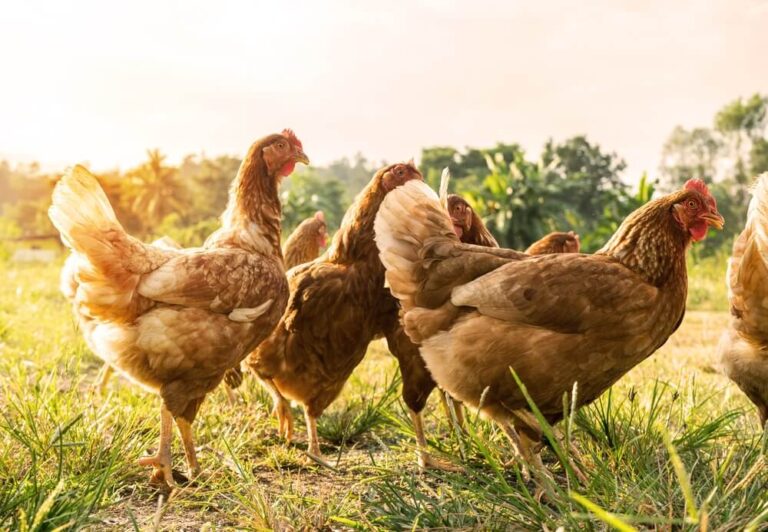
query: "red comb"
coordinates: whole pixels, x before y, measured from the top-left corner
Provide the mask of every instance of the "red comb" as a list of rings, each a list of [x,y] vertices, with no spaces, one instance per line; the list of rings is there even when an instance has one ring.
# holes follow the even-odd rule
[[[294,132],[290,129],[287,128],[282,131],[282,135],[288,138],[290,143],[295,146],[299,147],[300,149],[304,147],[301,142],[297,137]]]
[[[323,211],[317,211],[314,216],[318,221],[325,222],[325,219]]]
[[[698,178],[691,178],[684,183],[684,189],[689,190],[693,190],[697,191],[706,196],[710,195],[708,188],[704,181]]]

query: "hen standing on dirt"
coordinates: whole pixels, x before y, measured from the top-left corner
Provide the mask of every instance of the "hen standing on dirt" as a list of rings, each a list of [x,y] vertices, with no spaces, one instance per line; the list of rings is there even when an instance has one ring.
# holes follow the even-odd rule
[[[478,407],[484,412],[500,424],[527,461],[544,473],[536,449],[542,433],[509,369],[515,370],[549,423],[558,421],[563,415],[563,396],[578,382],[578,404],[588,404],[634,366],[660,348],[682,321],[687,294],[686,251],[692,240],[704,239],[709,226],[722,227],[723,221],[703,181],[690,180],[680,192],[652,201],[630,215],[602,250],[594,255],[559,254],[531,257],[491,248],[475,248],[459,242],[433,191],[422,182],[411,182],[391,193],[383,202],[375,223],[376,239],[392,292],[402,303],[406,333],[420,345],[423,358],[437,383],[455,398]]]
[[[766,303],[768,296],[768,193],[768,174],[763,174],[756,179],[745,228],[735,241],[727,275],[728,293],[732,316],[730,325],[722,336],[719,346],[719,351],[724,371],[741,389],[757,407],[761,425],[765,427],[768,417],[768,307]]]
[[[174,486],[171,464],[172,423],[174,419],[181,434],[190,475],[194,476],[199,470],[193,441],[191,425],[206,394],[218,385],[226,371],[237,364],[270,332],[282,314],[288,295],[280,245],[280,205],[277,192],[280,180],[292,172],[297,162],[308,163],[300,142],[290,130],[258,140],[248,152],[233,183],[227,208],[222,217],[222,227],[209,237],[202,249],[176,250],[145,244],[125,233],[98,182],[86,169],[78,165],[57,184],[49,216],[76,257],[74,277],[77,282],[73,301],[87,345],[106,362],[144,388],[159,394],[162,399],[160,441],[157,455],[140,459],[140,464],[154,467],[152,479]]]

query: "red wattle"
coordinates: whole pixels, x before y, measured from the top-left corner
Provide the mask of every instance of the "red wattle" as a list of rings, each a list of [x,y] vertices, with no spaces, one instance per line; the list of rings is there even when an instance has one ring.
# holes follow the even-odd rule
[[[694,241],[699,241],[703,240],[706,236],[708,231],[708,223],[701,221],[703,222],[698,222],[689,227],[689,231]]]
[[[280,169],[279,174],[280,177],[286,177],[290,175],[293,171],[296,165],[295,161],[292,161],[287,163]]]

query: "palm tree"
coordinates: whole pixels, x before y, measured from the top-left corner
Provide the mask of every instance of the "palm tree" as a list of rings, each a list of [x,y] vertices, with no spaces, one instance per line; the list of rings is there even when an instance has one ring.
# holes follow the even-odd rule
[[[147,151],[149,160],[128,174],[132,209],[135,214],[145,221],[145,229],[149,230],[158,224],[166,215],[182,210],[187,194],[187,190],[178,178],[178,168],[165,165],[165,156],[157,149]]]

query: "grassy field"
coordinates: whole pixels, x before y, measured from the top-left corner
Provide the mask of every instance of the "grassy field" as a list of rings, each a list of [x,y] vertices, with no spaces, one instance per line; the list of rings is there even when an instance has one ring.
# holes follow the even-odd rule
[[[0,263],[0,394],[0,529],[49,530],[59,527],[139,529],[355,529],[473,528],[582,529],[740,530],[765,528],[768,516],[764,441],[753,409],[736,387],[717,373],[714,348],[727,319],[720,264],[693,266],[691,300],[699,310],[690,310],[681,328],[657,354],[633,370],[597,402],[577,413],[568,427],[590,482],[583,486],[563,473],[552,450],[544,449],[543,458],[556,477],[556,486],[541,502],[536,500],[533,483],[522,481],[516,466],[502,466],[513,455],[498,428],[471,413],[465,435],[447,423],[434,395],[427,412],[427,429],[434,452],[464,466],[465,473],[417,473],[411,426],[400,399],[396,365],[383,346],[377,343],[321,424],[324,452],[336,466],[331,470],[306,459],[303,421],[297,408],[297,442],[286,447],[277,436],[276,421],[269,416],[269,401],[253,380],[246,381],[235,405],[229,405],[220,390],[210,395],[196,424],[203,473],[195,483],[173,493],[168,500],[147,483],[148,472],[135,461],[156,445],[159,427],[159,401],[115,377],[105,398],[91,392],[100,364],[83,343],[56,286],[59,265],[14,267]],[[174,448],[177,468],[183,469],[183,459],[178,439]]]

